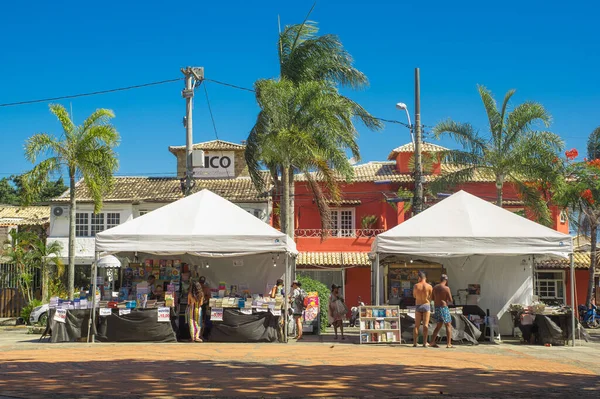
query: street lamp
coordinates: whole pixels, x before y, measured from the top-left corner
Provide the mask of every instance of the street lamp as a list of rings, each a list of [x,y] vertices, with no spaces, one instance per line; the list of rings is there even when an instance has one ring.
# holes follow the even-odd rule
[[[404,103],[400,102],[396,104],[396,108],[399,110],[405,110],[408,121],[408,127],[410,131],[411,137],[414,146],[415,142],[413,131],[413,125],[412,127],[410,116],[407,105]]]

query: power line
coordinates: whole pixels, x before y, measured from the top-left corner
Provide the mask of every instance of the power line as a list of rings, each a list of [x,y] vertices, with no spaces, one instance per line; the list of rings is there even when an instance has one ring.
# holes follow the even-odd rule
[[[179,81],[185,78],[175,78],[177,79],[172,79],[153,82],[130,86],[99,91],[69,95],[57,97],[24,101],[0,104],[0,107],[4,107],[46,102],[89,96],[97,95],[129,90],[158,85]]]
[[[253,89],[248,88],[232,84],[219,81],[211,79],[204,79],[204,81],[207,81],[226,86],[233,88],[250,92],[255,92],[255,90]]]

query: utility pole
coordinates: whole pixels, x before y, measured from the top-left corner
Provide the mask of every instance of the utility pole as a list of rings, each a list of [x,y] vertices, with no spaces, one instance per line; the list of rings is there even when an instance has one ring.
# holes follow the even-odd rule
[[[191,193],[193,178],[193,166],[192,162],[193,146],[193,124],[192,120],[193,102],[194,90],[196,83],[200,84],[204,78],[204,67],[188,67],[180,69],[185,77],[185,88],[182,92],[182,97],[186,99],[186,115],[184,121],[184,125],[186,129],[186,170],[184,194],[186,196]]]
[[[420,109],[420,73],[419,68],[415,68],[415,132],[414,155],[415,162],[414,187],[414,195],[413,202],[414,214],[420,213],[423,209],[423,183],[422,148],[422,131]]]

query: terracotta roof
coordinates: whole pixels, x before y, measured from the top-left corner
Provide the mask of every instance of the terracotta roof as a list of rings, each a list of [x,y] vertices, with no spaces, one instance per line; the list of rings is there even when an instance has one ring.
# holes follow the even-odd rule
[[[136,201],[159,202],[167,202],[174,201],[183,197],[180,179],[172,177],[115,177],[114,188],[108,195],[104,197],[104,202],[132,202]],[[192,191],[196,192],[204,189],[208,189],[221,196],[233,202],[263,202],[268,200],[258,192],[249,177],[239,177],[234,179],[209,180],[199,179],[194,180],[196,184]],[[76,184],[76,197],[78,202],[92,202],[92,198],[82,179]],[[68,191],[59,197],[52,202],[69,202]]]
[[[541,261],[535,263],[536,268],[540,269],[549,268],[570,268],[570,259],[550,259]],[[574,252],[574,264],[575,268],[580,269],[589,269],[590,264],[591,260],[591,256],[590,252]],[[596,267],[596,268],[598,272],[598,267]]]
[[[375,182],[388,181],[396,183],[409,183],[414,181],[413,175],[409,173],[398,173],[395,161],[373,161],[364,164],[354,165],[354,177],[352,182]],[[495,177],[487,171],[475,171],[473,178],[469,181],[476,182],[495,182]],[[455,172],[463,167],[453,165],[441,164],[441,174]],[[436,179],[439,175],[424,175],[424,182],[430,182]],[[296,176],[296,181],[307,181],[303,173]],[[339,180],[344,180],[340,175]]]
[[[329,206],[344,206],[355,205],[359,205],[363,202],[359,199],[342,199],[339,201],[328,201]]]
[[[296,265],[301,267],[304,266],[314,266],[337,267],[337,268],[351,266],[370,266],[371,263],[366,252],[300,252],[296,261]]]
[[[573,237],[573,243],[575,248],[590,247],[591,247],[591,241],[590,237],[584,234],[580,234]]]
[[[388,160],[395,160],[398,154],[403,152],[407,152],[414,153],[414,144],[411,142],[396,148],[388,155]],[[439,152],[448,151],[448,149],[444,147],[431,143],[423,142],[421,146],[422,152]]]
[[[10,206],[0,207],[0,226],[29,225],[42,225],[48,223],[50,218],[50,207],[46,206],[30,206],[26,207]]]
[[[200,150],[226,151],[237,150],[245,150],[246,146],[242,144],[238,144],[226,141],[220,140],[213,140],[211,141],[193,144],[193,149]],[[170,146],[169,151],[174,154],[177,152],[183,151],[187,148],[184,144],[183,146]]]

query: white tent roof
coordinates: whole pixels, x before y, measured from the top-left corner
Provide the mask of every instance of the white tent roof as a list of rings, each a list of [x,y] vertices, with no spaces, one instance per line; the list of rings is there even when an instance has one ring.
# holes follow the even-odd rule
[[[561,257],[567,257],[572,251],[572,241],[570,236],[556,231],[522,217],[463,191],[460,191],[403,223],[377,236],[372,246],[372,252],[443,257],[477,255],[531,255],[540,254]]]
[[[194,253],[211,254],[252,254],[272,252],[296,252],[295,242],[285,234],[275,229],[234,204],[208,190],[203,190],[199,192],[162,207],[142,216],[100,233],[96,235],[96,251],[109,253],[128,252],[138,252],[168,254]]]

